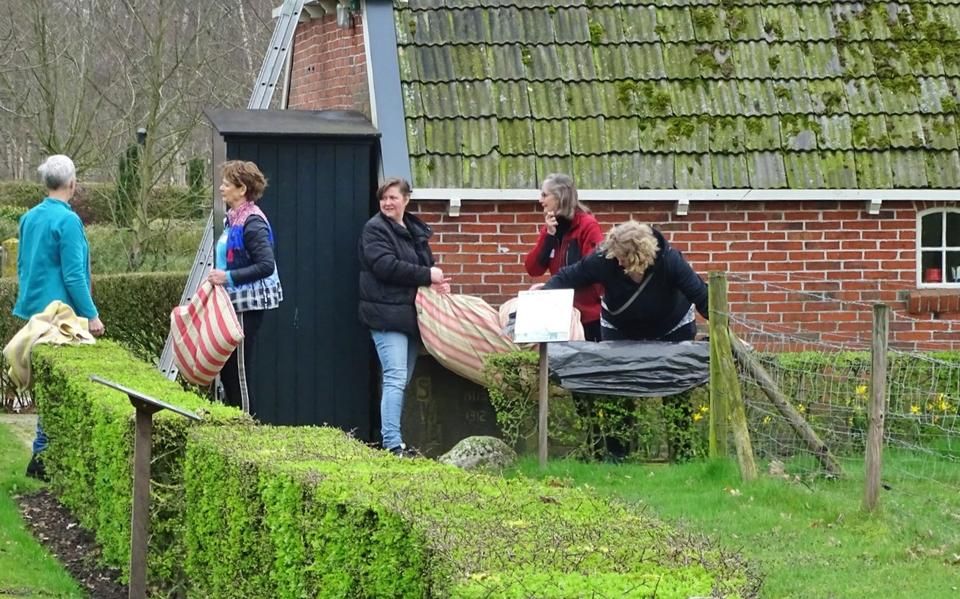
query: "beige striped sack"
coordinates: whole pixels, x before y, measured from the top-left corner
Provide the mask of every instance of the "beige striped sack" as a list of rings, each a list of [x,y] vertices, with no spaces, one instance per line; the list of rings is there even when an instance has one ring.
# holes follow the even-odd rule
[[[243,331],[226,290],[221,286],[205,281],[186,305],[174,307],[171,313],[171,334],[175,363],[182,377],[189,382],[200,385],[209,385],[219,373],[226,361],[243,340]]]
[[[484,357],[492,353],[503,353],[525,348],[519,346],[503,333],[499,312],[480,297],[457,294],[441,294],[429,287],[421,287],[418,291],[416,302],[419,329],[425,350],[445,368],[479,385],[484,385],[483,375]],[[579,312],[574,309],[576,322],[572,328],[573,339],[583,339],[582,327],[579,322]]]

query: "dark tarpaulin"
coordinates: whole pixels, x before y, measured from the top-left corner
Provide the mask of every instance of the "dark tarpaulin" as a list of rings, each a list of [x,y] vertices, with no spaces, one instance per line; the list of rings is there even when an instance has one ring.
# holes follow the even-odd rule
[[[617,395],[640,397],[654,397],[674,395],[706,383],[709,378],[709,343],[696,341],[678,342],[607,341],[598,343],[590,342],[551,343],[548,348],[549,366],[551,373],[559,378],[563,388],[583,393]]]

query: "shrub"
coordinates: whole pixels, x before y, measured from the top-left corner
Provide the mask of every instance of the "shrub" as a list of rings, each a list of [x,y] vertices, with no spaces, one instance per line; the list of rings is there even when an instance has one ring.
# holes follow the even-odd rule
[[[612,453],[616,457],[634,456],[643,459],[663,459],[683,460],[706,454],[707,433],[704,406],[709,404],[706,386],[667,398],[641,398],[568,392],[551,384],[548,429],[552,451],[589,459],[605,459]],[[537,436],[538,356],[536,352],[518,351],[487,356],[485,367],[486,386],[506,442],[521,451],[532,451]]]
[[[153,218],[197,218],[203,216],[209,208],[211,200],[210,188],[191,188],[184,186],[156,186],[151,192],[149,200],[149,212]],[[115,223],[113,208],[117,203],[118,192],[116,184],[110,183],[88,182],[81,181],[71,205],[85,224]],[[0,205],[29,208],[37,204],[44,198],[46,191],[42,184],[25,181],[0,181]]]
[[[50,442],[45,459],[52,486],[62,501],[77,517],[83,526],[93,531],[103,550],[103,560],[128,574],[132,488],[134,409],[124,394],[90,381],[90,375],[97,375],[203,416],[200,425],[167,410],[154,415],[149,561],[151,582],[169,584],[180,579],[183,560],[182,527],[185,506],[182,482],[182,462],[188,429],[227,423],[250,423],[249,418],[237,409],[209,402],[166,379],[152,366],[137,359],[121,346],[109,341],[100,341],[92,346],[37,346],[33,353],[33,393]]]
[[[174,271],[186,272],[191,268],[203,233],[205,221],[186,221],[156,222],[153,228],[155,237],[151,240],[149,250],[143,258],[143,262],[137,270],[141,272]],[[86,229],[92,260],[92,269],[95,274],[113,274],[130,272],[129,248],[132,246],[134,234],[131,230],[121,230],[111,225],[90,225]]]
[[[623,589],[654,588],[658,597],[721,596],[752,596],[757,584],[736,556],[723,556],[700,541],[680,535],[635,510],[580,489],[552,487],[524,479],[506,479],[469,473],[430,461],[398,459],[383,452],[375,452],[335,429],[264,427],[248,429],[202,427],[190,432],[184,471],[188,506],[186,528],[188,593],[200,596],[233,597],[383,597],[622,596]],[[558,581],[574,592],[564,594],[552,587]]]

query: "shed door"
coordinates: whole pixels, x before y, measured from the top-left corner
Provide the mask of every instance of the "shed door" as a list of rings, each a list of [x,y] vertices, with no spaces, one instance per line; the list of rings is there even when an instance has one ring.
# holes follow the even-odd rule
[[[285,297],[279,309],[267,312],[254,347],[256,368],[253,388],[260,406],[257,416],[263,422],[275,424],[327,424],[354,431],[358,438],[370,439],[371,407],[369,338],[357,317],[359,272],[357,241],[363,225],[369,217],[376,181],[374,156],[376,139],[314,138],[227,137],[227,158],[256,161],[269,181],[261,206],[273,226],[277,263]]]

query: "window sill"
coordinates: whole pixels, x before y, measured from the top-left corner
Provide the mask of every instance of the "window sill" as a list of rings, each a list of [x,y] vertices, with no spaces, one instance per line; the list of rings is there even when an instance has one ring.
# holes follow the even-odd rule
[[[950,289],[938,288],[936,289],[918,289],[909,292],[907,303],[908,312],[915,315],[926,314],[933,314],[936,318],[953,320],[960,319],[960,289]]]

